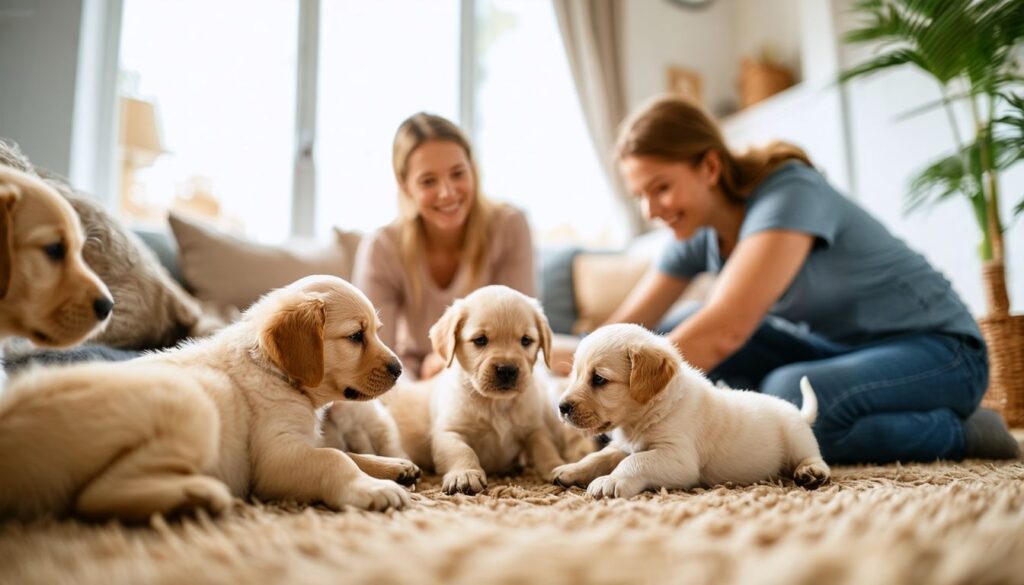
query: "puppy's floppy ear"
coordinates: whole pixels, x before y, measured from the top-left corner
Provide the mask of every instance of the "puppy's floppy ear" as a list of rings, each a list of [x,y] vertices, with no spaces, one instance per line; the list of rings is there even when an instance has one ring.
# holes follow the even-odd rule
[[[539,333],[539,346],[544,356],[544,363],[550,371],[551,365],[551,350],[552,332],[547,318],[539,302],[534,301],[535,321],[535,325]]]
[[[641,404],[645,404],[661,391],[675,375],[677,370],[677,359],[674,355],[670,355],[665,349],[652,345],[645,345],[638,347],[629,347],[628,354],[631,366],[629,388],[629,392],[632,398]]]
[[[465,317],[464,303],[458,299],[454,304],[449,307],[438,321],[430,328],[429,335],[434,351],[444,359],[446,368],[450,366],[454,360],[456,346]]]
[[[261,334],[261,345],[273,363],[305,387],[318,387],[324,378],[324,331],[326,319],[326,311],[325,302],[318,298],[310,298],[294,306],[288,307],[275,312]]]
[[[13,221],[14,209],[21,195],[21,191],[18,185],[11,183],[0,183],[0,299],[5,298],[8,292],[13,269],[14,257],[14,228]]]

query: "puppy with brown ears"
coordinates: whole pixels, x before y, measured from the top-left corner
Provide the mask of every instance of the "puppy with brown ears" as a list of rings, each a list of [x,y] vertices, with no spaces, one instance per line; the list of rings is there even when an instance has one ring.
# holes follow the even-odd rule
[[[51,187],[38,178],[0,164],[0,337],[15,335],[27,337],[37,345],[53,347],[65,347],[75,345],[100,330],[107,321],[114,304],[107,287],[84,262],[82,252],[85,239],[78,216],[70,204]]]
[[[447,368],[433,379],[403,386],[383,399],[400,430],[402,446],[416,464],[442,475],[442,488],[445,493],[477,494],[486,488],[488,473],[504,474],[514,472],[524,464],[524,457],[544,478],[550,478],[551,469],[564,463],[554,436],[545,420],[545,411],[551,408],[544,390],[534,378],[533,370],[540,351],[549,360],[551,329],[537,301],[506,286],[494,285],[481,288],[454,303],[429,332],[434,349],[446,362]]]
[[[128,362],[87,364],[32,370],[15,378],[0,402],[0,515],[26,518],[49,513],[135,520],[198,508],[219,512],[231,506],[233,496],[323,503],[335,509],[351,506],[367,509],[402,508],[410,503],[410,495],[398,484],[366,475],[344,452],[320,446],[317,410],[336,400],[369,400],[391,389],[402,370],[396,356],[377,339],[378,317],[369,300],[355,287],[336,277],[312,276],[272,292],[250,308],[238,322],[205,339]]]
[[[577,349],[568,389],[564,393],[558,408],[565,423],[597,434],[614,429],[612,443],[601,451],[554,470],[553,480],[557,485],[586,487],[591,497],[630,497],[652,488],[686,489],[725,483],[748,484],[791,472],[797,484],[814,488],[830,479],[830,470],[822,458],[810,426],[817,414],[817,401],[806,377],[802,382],[803,406],[801,410],[781,399],[757,393],[721,389],[683,361],[670,341],[636,325],[619,324],[602,327],[584,339]]]

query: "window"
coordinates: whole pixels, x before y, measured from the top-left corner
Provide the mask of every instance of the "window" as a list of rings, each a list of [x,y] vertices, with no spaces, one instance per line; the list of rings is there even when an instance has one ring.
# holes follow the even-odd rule
[[[397,214],[397,192],[391,162],[391,141],[400,122],[420,110],[440,114],[462,125],[476,148],[484,193],[527,211],[539,244],[570,241],[601,245],[620,244],[626,234],[582,117],[550,0],[438,0],[323,0],[319,2],[209,0],[125,0],[121,60],[123,184],[119,210],[130,222],[163,225],[167,209],[186,209],[259,241],[281,241],[290,235],[294,197],[299,222],[324,238],[333,226],[367,232],[392,220]],[[313,192],[292,193],[296,160],[297,105],[315,102],[314,182],[301,181]],[[299,63],[299,19],[318,30],[316,61]],[[299,95],[298,71],[316,75],[316,96]],[[473,38],[474,58],[463,59],[462,38]],[[460,29],[465,6],[476,10],[466,32]],[[460,112],[473,112],[473,120],[460,120]],[[301,6],[318,8],[300,16]]]
[[[458,121],[459,80],[459,0],[373,0],[332,0],[321,3],[319,75],[316,141],[316,232],[323,235],[334,225],[366,232],[389,222],[397,215],[398,197],[392,168],[391,149],[395,132],[402,120],[419,111],[427,111]]]
[[[496,199],[504,200],[527,211],[538,243],[577,242],[608,246],[624,243],[626,228],[587,131],[560,36],[552,2],[548,0],[477,0],[477,58],[475,118],[475,145],[478,149],[484,190]]]
[[[263,241],[284,240],[290,228],[295,105],[298,3],[288,0],[254,3],[243,0],[177,0],[125,0],[121,51],[122,141],[122,188],[119,206],[122,216],[134,223],[165,225],[166,210],[176,208],[202,215],[222,226]],[[154,125],[160,139],[153,138]]]

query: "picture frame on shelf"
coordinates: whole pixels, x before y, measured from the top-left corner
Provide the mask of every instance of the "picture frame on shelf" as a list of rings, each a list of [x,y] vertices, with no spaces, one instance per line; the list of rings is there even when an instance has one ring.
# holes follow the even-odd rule
[[[703,105],[702,80],[699,74],[692,70],[686,68],[675,66],[669,66],[666,71],[666,88],[669,93],[679,96],[692,101],[697,104]]]

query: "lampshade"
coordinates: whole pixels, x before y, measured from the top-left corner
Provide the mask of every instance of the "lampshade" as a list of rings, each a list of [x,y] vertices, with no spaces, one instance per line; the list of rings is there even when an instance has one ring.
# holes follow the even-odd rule
[[[166,152],[161,141],[157,115],[154,106],[151,102],[135,98],[121,96],[120,101],[120,143],[122,147],[126,163],[134,167],[139,168],[152,165],[159,156]]]

